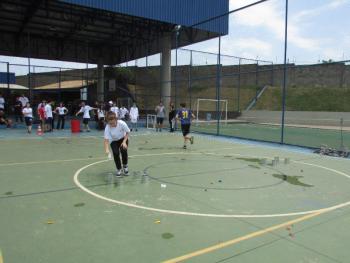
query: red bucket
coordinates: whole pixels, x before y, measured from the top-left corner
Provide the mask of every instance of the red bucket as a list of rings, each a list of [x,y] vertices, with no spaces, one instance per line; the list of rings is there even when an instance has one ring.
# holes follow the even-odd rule
[[[72,133],[76,133],[80,132],[80,121],[78,120],[73,120],[75,119],[71,120],[71,131]]]

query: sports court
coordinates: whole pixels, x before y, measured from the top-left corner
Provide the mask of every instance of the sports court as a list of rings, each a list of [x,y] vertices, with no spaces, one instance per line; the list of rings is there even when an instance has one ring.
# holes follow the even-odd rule
[[[183,262],[218,263],[349,263],[350,215],[350,75],[349,39],[345,30],[350,27],[348,16],[349,0],[290,1],[286,0],[62,0],[42,1],[0,0],[0,263],[125,263]]]
[[[188,262],[346,262],[349,255],[347,248],[350,195],[348,190],[350,182],[349,160],[316,155],[305,149],[269,145],[203,135],[196,135],[194,144],[187,150],[182,149],[181,134],[157,133],[143,129],[140,133],[131,135],[129,152],[130,156],[130,176],[121,178],[114,178],[114,164],[104,156],[102,149],[102,137],[99,133],[77,136],[66,134],[45,137],[12,135],[2,140],[2,148],[8,153],[1,160],[1,248],[5,262],[99,262],[180,262],[175,259],[181,256]],[[7,132],[1,130],[2,139]]]

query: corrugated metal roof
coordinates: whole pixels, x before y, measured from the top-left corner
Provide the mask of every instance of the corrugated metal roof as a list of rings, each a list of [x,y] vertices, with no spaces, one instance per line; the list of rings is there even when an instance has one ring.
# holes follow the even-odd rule
[[[229,0],[113,0],[59,0],[63,2],[93,8],[140,17],[186,26],[190,26],[199,22],[228,12],[229,4]],[[196,28],[222,34],[228,34],[228,17],[224,17],[196,26]]]
[[[15,74],[13,73],[9,73],[9,74],[6,72],[0,72],[0,83],[5,84],[9,83],[8,82],[8,75],[9,77],[9,82],[10,84],[14,84],[15,82]]]

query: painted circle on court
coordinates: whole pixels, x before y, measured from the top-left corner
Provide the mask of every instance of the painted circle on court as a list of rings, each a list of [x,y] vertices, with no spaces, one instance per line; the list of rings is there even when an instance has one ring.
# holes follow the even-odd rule
[[[80,183],[79,178],[80,173],[84,170],[92,166],[109,161],[107,160],[102,160],[87,165],[82,167],[76,171],[73,178],[74,182],[80,189],[89,194],[101,200],[125,206],[156,212],[171,214],[183,215],[192,216],[209,217],[220,218],[263,218],[282,217],[303,215],[334,210],[350,205],[350,201],[345,202],[335,205],[319,209],[296,212],[285,213],[263,214],[224,214],[204,213],[200,213],[184,211],[177,210],[163,209],[148,206],[144,206],[131,203],[109,198],[92,191]],[[309,163],[300,161],[292,161],[292,162],[322,169],[333,172],[340,175],[350,179],[350,175],[340,171],[330,168],[319,165]],[[173,155],[180,154],[177,152],[175,153],[149,154],[143,155],[139,155],[129,156],[133,158],[138,157],[156,156],[169,155]],[[234,154],[230,155],[243,156],[247,156],[249,155]],[[261,156],[258,158],[269,158],[267,157]],[[197,153],[185,153],[188,154],[199,154]],[[213,155],[218,155],[214,153]]]

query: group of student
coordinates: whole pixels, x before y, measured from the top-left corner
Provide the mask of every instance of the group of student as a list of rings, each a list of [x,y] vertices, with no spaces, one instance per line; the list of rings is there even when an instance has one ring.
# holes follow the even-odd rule
[[[115,177],[122,177],[122,175],[127,176],[129,172],[128,165],[128,151],[129,137],[130,129],[127,124],[124,120],[118,118],[118,115],[114,111],[110,110],[106,116],[106,124],[104,132],[104,148],[107,155],[111,157],[113,153],[114,162],[116,167]],[[181,109],[178,110],[175,116],[175,119],[180,121],[184,142],[183,148],[186,149],[189,141],[192,145],[194,142],[194,137],[189,135],[190,131],[191,121],[195,116],[190,109],[187,109],[185,103],[180,103]],[[157,124],[162,125],[165,115],[165,110],[161,101],[160,104],[156,107],[157,117]],[[171,112],[173,115],[175,111],[175,106],[171,102],[170,107],[174,112]],[[161,131],[161,126],[157,126],[157,131]],[[112,154],[110,153],[110,149],[112,150]]]
[[[95,103],[95,108],[85,104],[83,101],[79,110],[75,115],[82,115],[83,119],[83,131],[90,132],[89,121],[91,120],[91,116],[90,112],[95,110],[95,120],[97,123],[97,127],[99,130],[103,130],[107,121],[107,116],[109,112],[113,112],[117,118],[125,122],[130,119],[131,127],[131,132],[134,128],[136,132],[138,129],[139,111],[135,101],[129,111],[125,106],[118,107],[116,102],[110,101],[106,104],[102,102],[98,103]]]

